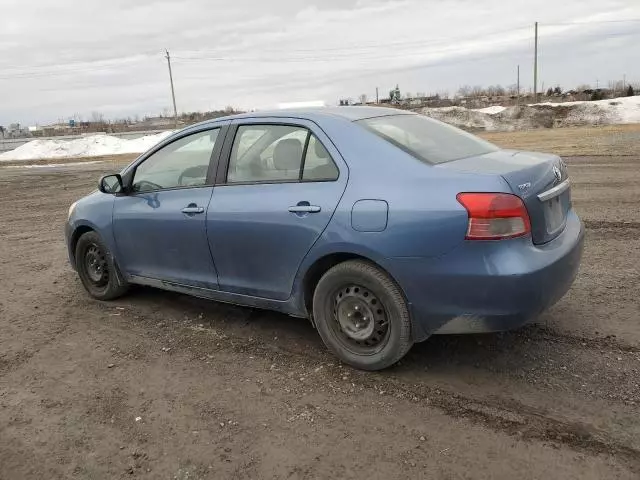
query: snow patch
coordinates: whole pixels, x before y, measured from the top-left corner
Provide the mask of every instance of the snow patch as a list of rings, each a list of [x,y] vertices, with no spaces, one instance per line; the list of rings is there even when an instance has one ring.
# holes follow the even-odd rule
[[[547,102],[535,104],[508,107],[494,106],[478,109],[468,109],[463,107],[421,108],[420,113],[464,129],[473,130],[500,131],[507,131],[537,128],[640,123],[640,96],[634,96],[596,101],[582,101],[558,103]]]
[[[475,111],[488,114],[491,115],[497,114],[503,112],[507,107],[495,105],[488,107],[479,109],[475,109]]]
[[[544,106],[549,107],[569,107],[574,106],[589,112],[592,116],[596,114],[610,121],[606,123],[626,124],[633,123],[640,123],[640,96],[631,96],[629,97],[623,97],[594,101],[581,101],[558,103],[546,102],[528,105],[532,107]]]
[[[0,161],[17,160],[25,160],[67,158],[90,157],[123,154],[141,153],[149,149],[172,133],[172,131],[166,131],[158,134],[148,135],[135,139],[129,140],[104,134],[91,135],[71,140],[34,140],[8,152],[0,154]]]

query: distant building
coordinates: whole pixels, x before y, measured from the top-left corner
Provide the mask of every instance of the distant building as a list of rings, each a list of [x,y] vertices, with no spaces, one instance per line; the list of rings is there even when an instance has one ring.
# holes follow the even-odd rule
[[[29,130],[18,123],[12,123],[5,129],[4,134],[4,138],[17,138],[26,137],[30,136]]]

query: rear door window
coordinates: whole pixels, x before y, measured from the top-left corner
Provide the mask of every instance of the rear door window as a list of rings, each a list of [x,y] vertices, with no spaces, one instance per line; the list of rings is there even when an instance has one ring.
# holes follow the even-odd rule
[[[262,183],[335,180],[339,175],[338,169],[327,151],[318,139],[307,128],[287,125],[239,125],[235,136],[230,156],[226,183]]]
[[[309,141],[306,153],[302,178],[303,181],[327,181],[336,180],[339,175],[338,169],[327,150],[315,135],[311,135]]]

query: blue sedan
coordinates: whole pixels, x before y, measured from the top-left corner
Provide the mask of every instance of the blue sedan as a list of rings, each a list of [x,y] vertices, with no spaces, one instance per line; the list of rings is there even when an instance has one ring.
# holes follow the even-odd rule
[[[563,160],[553,155],[500,149],[468,133],[423,116],[389,108],[343,107],[251,113],[200,123],[173,134],[134,161],[120,173],[101,177],[98,190],[74,203],[69,209],[66,236],[70,261],[90,295],[103,301],[122,296],[131,284],[145,285],[224,302],[273,310],[311,320],[327,347],[345,363],[361,369],[378,370],[398,362],[412,346],[433,334],[493,332],[519,327],[559,300],[571,286],[578,270],[583,247],[584,228],[572,207],[569,181]]]

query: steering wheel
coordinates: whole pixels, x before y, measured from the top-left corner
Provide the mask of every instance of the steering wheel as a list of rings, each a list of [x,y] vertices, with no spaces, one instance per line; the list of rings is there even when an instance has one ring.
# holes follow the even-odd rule
[[[140,180],[142,181],[138,182],[134,185],[134,191],[142,193],[155,190],[159,190],[164,188],[162,186],[146,180]]]
[[[264,175],[264,168],[263,161],[259,155],[253,155],[247,163],[249,170],[254,177],[259,177]]]
[[[180,186],[184,186],[183,180],[186,178],[196,178],[194,179],[206,178],[207,173],[208,169],[208,165],[199,165],[192,167],[188,168],[181,173],[178,179],[178,183]]]

